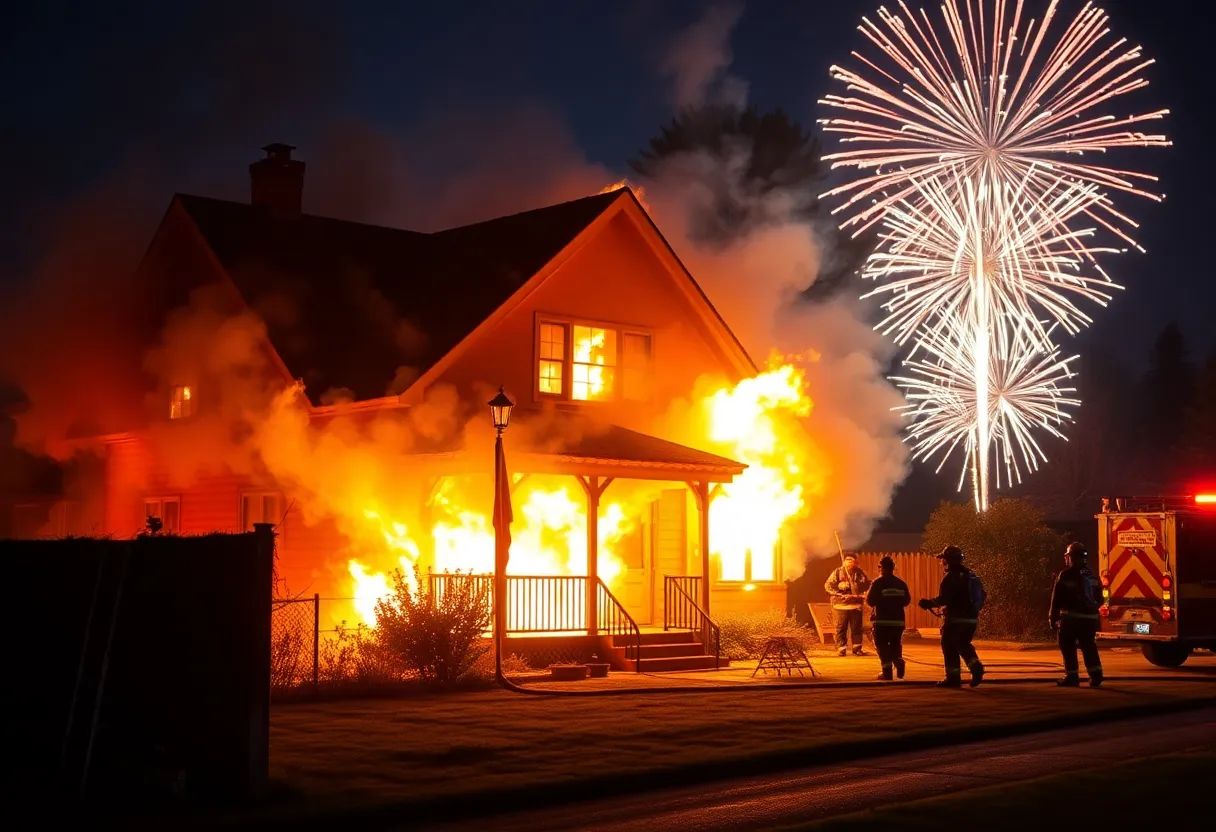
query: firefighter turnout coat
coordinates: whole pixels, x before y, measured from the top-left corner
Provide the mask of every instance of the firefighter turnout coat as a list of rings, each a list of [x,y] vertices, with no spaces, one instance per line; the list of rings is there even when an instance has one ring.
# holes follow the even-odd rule
[[[1052,591],[1049,616],[1050,623],[1054,626],[1060,623],[1062,619],[1093,622],[1095,626],[1099,620],[1098,610],[1100,593],[1098,581],[1086,566],[1074,565],[1061,571],[1057,576]]]
[[[866,603],[874,611],[873,622],[875,626],[896,626],[902,628],[906,626],[905,609],[911,602],[911,595],[906,583],[894,575],[881,575],[873,583],[866,597]]]
[[[834,609],[843,610],[859,610],[870,585],[869,579],[861,569],[855,566],[850,570],[843,564],[831,572],[825,583],[825,590],[830,596]]]

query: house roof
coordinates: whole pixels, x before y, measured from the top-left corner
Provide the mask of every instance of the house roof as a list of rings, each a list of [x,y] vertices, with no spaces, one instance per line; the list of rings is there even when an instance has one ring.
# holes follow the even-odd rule
[[[179,194],[177,198],[248,304],[266,323],[272,344],[293,376],[302,379],[314,406],[329,389],[345,388],[357,399],[375,398],[401,391],[456,346],[609,207],[627,188],[471,225],[429,234],[308,215],[285,217],[260,206]]]
[[[532,446],[525,450],[517,445],[508,451],[509,466],[513,471],[533,473],[560,473],[586,476],[595,475],[671,481],[702,480],[728,483],[748,467],[744,463],[603,421],[579,412],[564,409],[555,411],[525,411],[517,414],[507,435],[508,446],[515,445],[510,436],[516,430],[540,439],[521,439],[516,441]],[[470,473],[485,468],[485,457],[470,458],[451,445],[453,437],[439,444],[417,448],[416,458],[441,460],[445,472],[452,473],[454,457],[464,457],[464,466]]]

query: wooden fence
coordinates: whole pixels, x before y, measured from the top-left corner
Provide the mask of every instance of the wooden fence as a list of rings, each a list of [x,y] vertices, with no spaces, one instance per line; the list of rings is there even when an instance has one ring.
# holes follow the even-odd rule
[[[912,597],[912,602],[907,610],[907,627],[933,629],[940,627],[940,620],[927,611],[921,609],[916,605],[919,599],[937,596],[943,572],[941,564],[936,555],[922,552],[896,553],[862,552],[855,554],[859,566],[872,581],[880,575],[879,560],[886,555],[892,557],[896,563],[895,575],[907,583]],[[825,603],[828,599],[822,588],[831,572],[840,565],[840,558],[822,558],[809,564],[807,578],[814,603]]]

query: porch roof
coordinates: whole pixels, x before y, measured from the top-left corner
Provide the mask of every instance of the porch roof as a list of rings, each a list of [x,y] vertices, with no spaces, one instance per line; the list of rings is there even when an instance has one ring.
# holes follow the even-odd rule
[[[527,449],[512,449],[510,439],[512,430],[506,432],[508,468],[515,473],[545,473],[683,482],[694,480],[709,482],[730,482],[747,468],[746,464],[617,425],[593,421],[575,416],[560,416],[555,420],[545,419],[545,437]],[[486,468],[486,461],[476,465],[468,452],[426,452],[417,454],[418,458],[449,467],[454,463],[461,470],[470,472]],[[520,421],[539,435],[539,425],[527,414],[520,414]]]

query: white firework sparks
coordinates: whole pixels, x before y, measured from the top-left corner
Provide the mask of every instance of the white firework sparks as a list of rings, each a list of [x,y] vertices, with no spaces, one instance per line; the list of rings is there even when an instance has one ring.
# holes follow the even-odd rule
[[[976,471],[982,458],[977,415],[985,413],[1000,464],[995,475],[999,486],[1003,466],[1007,483],[1021,482],[1023,468],[1033,472],[1046,457],[1034,434],[1038,429],[1058,438],[1065,438],[1062,429],[1073,418],[1067,409],[1081,405],[1074,387],[1065,385],[1075,376],[1070,367],[1077,357],[1063,358],[1058,350],[1045,354],[1023,349],[1003,358],[989,353],[986,405],[978,399],[973,377],[975,343],[970,325],[941,322],[939,329],[931,330],[918,346],[927,353],[925,359],[903,363],[908,375],[893,377],[909,402],[902,409],[912,422],[908,431],[915,459],[928,460],[940,455],[939,472],[960,446],[964,456],[960,487],[969,471],[973,476],[973,486],[978,490],[979,480]]]
[[[1090,320],[1077,301],[1105,304],[1115,286],[1096,263],[1097,255],[1116,251],[1091,243],[1094,227],[1106,228],[1131,245],[1135,222],[1115,208],[1109,194],[1123,192],[1160,200],[1151,175],[1088,162],[1083,156],[1121,148],[1170,145],[1165,136],[1141,132],[1136,125],[1164,118],[1166,109],[1118,118],[1103,111],[1117,98],[1148,85],[1141,73],[1153,63],[1124,39],[1110,39],[1107,14],[1089,2],[1056,38],[1047,36],[1061,4],[1050,0],[1041,21],[1029,17],[1025,0],[943,0],[941,31],[935,29],[929,14],[900,0],[895,12],[880,8],[877,22],[864,18],[860,30],[881,53],[872,60],[854,51],[862,72],[832,66],[833,77],[847,85],[847,93],[827,95],[820,103],[848,114],[820,121],[825,131],[839,136],[844,149],[826,156],[834,168],[853,169],[856,177],[822,195],[844,197],[837,209],[857,234],[882,222],[881,250],[867,262],[866,274],[882,283],[872,294],[887,294],[887,318],[879,327],[902,343],[917,339],[937,358],[911,365],[923,382],[932,365],[938,382],[915,388],[923,406],[911,408],[917,447],[942,447],[937,430],[953,430],[954,441],[968,443],[977,508],[987,508],[992,443],[1007,466],[1015,447],[1028,462],[1035,447],[1030,429],[1058,423],[1049,418],[1019,419],[1017,413],[1038,413],[1013,403],[994,409],[984,402],[1032,402],[1063,417],[1049,383],[1062,367],[1048,333],[1056,326],[1073,335]],[[948,420],[942,414],[970,401],[970,422],[961,410]],[[941,395],[937,411],[922,397]]]
[[[855,115],[821,120],[824,131],[841,135],[841,143],[859,147],[824,156],[836,167],[854,167],[860,176],[824,195],[848,195],[837,211],[856,211],[843,225],[865,229],[911,192],[913,178],[925,179],[960,170],[979,182],[1030,180],[1037,189],[1049,189],[1061,178],[1161,200],[1164,195],[1146,189],[1158,179],[1148,174],[1084,162],[1079,157],[1116,148],[1171,145],[1165,136],[1132,129],[1139,124],[1164,118],[1166,109],[1119,118],[1099,111],[1116,98],[1148,86],[1141,73],[1154,63],[1123,38],[1108,43],[1108,14],[1088,2],[1051,46],[1047,34],[1060,3],[1051,0],[1041,22],[1028,17],[1023,0],[947,0],[941,5],[946,35],[939,35],[924,8],[915,13],[901,0],[898,13],[879,9],[880,25],[865,17],[859,29],[887,58],[887,68],[857,52],[851,54],[871,71],[872,77],[838,66],[830,68],[834,78],[848,85],[849,95],[827,95],[820,103]],[[1095,220],[1134,245],[1124,228],[1137,225],[1104,197],[1086,210]]]

